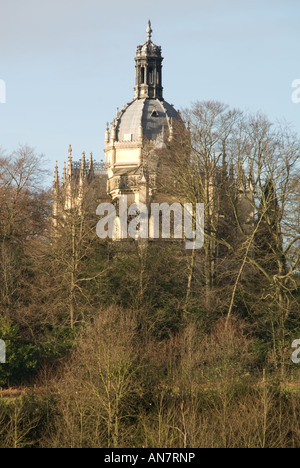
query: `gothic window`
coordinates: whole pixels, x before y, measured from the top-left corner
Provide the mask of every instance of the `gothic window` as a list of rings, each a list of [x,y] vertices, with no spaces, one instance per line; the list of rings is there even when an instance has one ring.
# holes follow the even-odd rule
[[[161,84],[160,80],[161,82],[161,74],[159,70],[157,73],[157,84],[160,85]]]
[[[153,68],[149,68],[149,84],[153,84],[154,82],[154,75]]]
[[[144,84],[145,80],[145,71],[144,67],[141,67],[141,83]]]

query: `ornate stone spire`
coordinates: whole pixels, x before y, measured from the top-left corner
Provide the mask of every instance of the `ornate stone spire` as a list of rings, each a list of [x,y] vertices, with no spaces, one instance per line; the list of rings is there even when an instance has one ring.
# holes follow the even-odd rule
[[[151,23],[149,19],[147,30],[146,28],[147,38],[146,42],[142,45],[137,46],[136,57],[135,56],[136,66],[135,98],[141,99],[148,98],[155,98],[162,99],[162,62],[163,58],[161,55],[161,47],[154,44],[151,39],[152,33]]]
[[[85,166],[85,152],[82,152],[82,154],[80,170],[79,184],[82,185],[83,185],[86,173]]]
[[[92,170],[93,172],[93,155],[91,151],[90,155],[89,168],[89,174]]]
[[[93,156],[92,152],[90,152],[90,156],[88,169],[87,174],[87,180],[89,181],[93,180],[95,176],[94,169],[94,165]]]
[[[148,26],[146,30],[147,36],[147,42],[151,42],[151,37],[152,33],[151,22],[149,18],[148,22]]]
[[[59,182],[58,167],[57,160],[55,163],[54,181],[54,187],[57,188],[59,187]]]
[[[66,164],[64,161],[63,171],[62,184],[65,185],[67,178],[67,173]]]
[[[116,139],[116,122],[114,118],[112,124],[111,128],[110,137],[110,138],[113,143]]]
[[[82,152],[81,165],[81,170],[84,174],[85,168],[85,152]]]
[[[109,143],[110,137],[109,127],[109,123],[107,121],[106,127],[105,138],[105,142],[106,144]]]
[[[70,179],[72,176],[72,148],[70,143],[68,151],[68,165],[67,174]]]

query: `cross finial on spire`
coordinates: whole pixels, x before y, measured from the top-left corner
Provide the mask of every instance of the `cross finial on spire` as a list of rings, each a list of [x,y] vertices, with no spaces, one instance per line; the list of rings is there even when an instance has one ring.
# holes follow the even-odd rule
[[[152,33],[151,22],[149,18],[148,22],[148,26],[146,30],[147,36],[147,42],[150,42],[151,41],[151,37]]]

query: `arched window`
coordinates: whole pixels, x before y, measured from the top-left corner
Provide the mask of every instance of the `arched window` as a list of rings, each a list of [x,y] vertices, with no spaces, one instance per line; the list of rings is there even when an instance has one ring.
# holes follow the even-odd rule
[[[141,83],[144,84],[145,80],[145,71],[144,67],[141,67]]]
[[[149,68],[149,84],[153,84],[154,82],[154,73],[153,68]]]
[[[161,70],[158,70],[157,73],[157,84],[160,85],[161,85]]]

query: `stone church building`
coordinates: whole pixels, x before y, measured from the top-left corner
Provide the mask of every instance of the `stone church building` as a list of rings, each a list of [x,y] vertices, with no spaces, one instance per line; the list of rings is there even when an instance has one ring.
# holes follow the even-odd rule
[[[64,167],[61,181],[56,164],[53,188],[53,221],[54,227],[58,225],[59,219],[63,219],[70,210],[76,209],[80,211],[83,202],[85,188],[92,182],[97,181],[97,196],[98,202],[109,202],[117,206],[121,196],[126,195],[128,204],[137,203],[145,203],[148,207],[151,203],[171,200],[158,191],[157,180],[160,162],[157,156],[160,149],[165,148],[172,139],[176,123],[181,122],[180,113],[163,98],[162,74],[162,56],[161,47],[156,45],[152,41],[152,32],[150,20],[148,22],[146,42],[142,45],[137,46],[135,61],[135,83],[133,99],[116,112],[116,116],[106,127],[104,143],[105,162],[94,162],[92,154],[87,160],[84,152],[80,161],[73,161],[71,144],[69,148],[68,160]]]
[[[54,223],[63,212],[79,206],[82,200],[84,185],[97,178],[100,180],[101,198],[108,201],[115,201],[122,195],[127,195],[129,203],[150,201],[154,197],[156,174],[155,167],[149,167],[143,156],[145,144],[153,150],[164,147],[172,135],[174,120],[180,119],[179,112],[163,98],[162,74],[162,63],[163,59],[160,46],[155,45],[152,41],[152,30],[150,20],[146,29],[147,37],[146,42],[142,45],[137,46],[135,61],[135,77],[134,98],[120,109],[111,123],[107,123],[105,134],[105,163],[94,161],[92,154],[87,162],[84,152],[80,161],[73,161],[71,144],[69,148],[68,162],[64,166],[62,180],[59,179],[57,164],[56,164],[53,188],[53,213]]]

